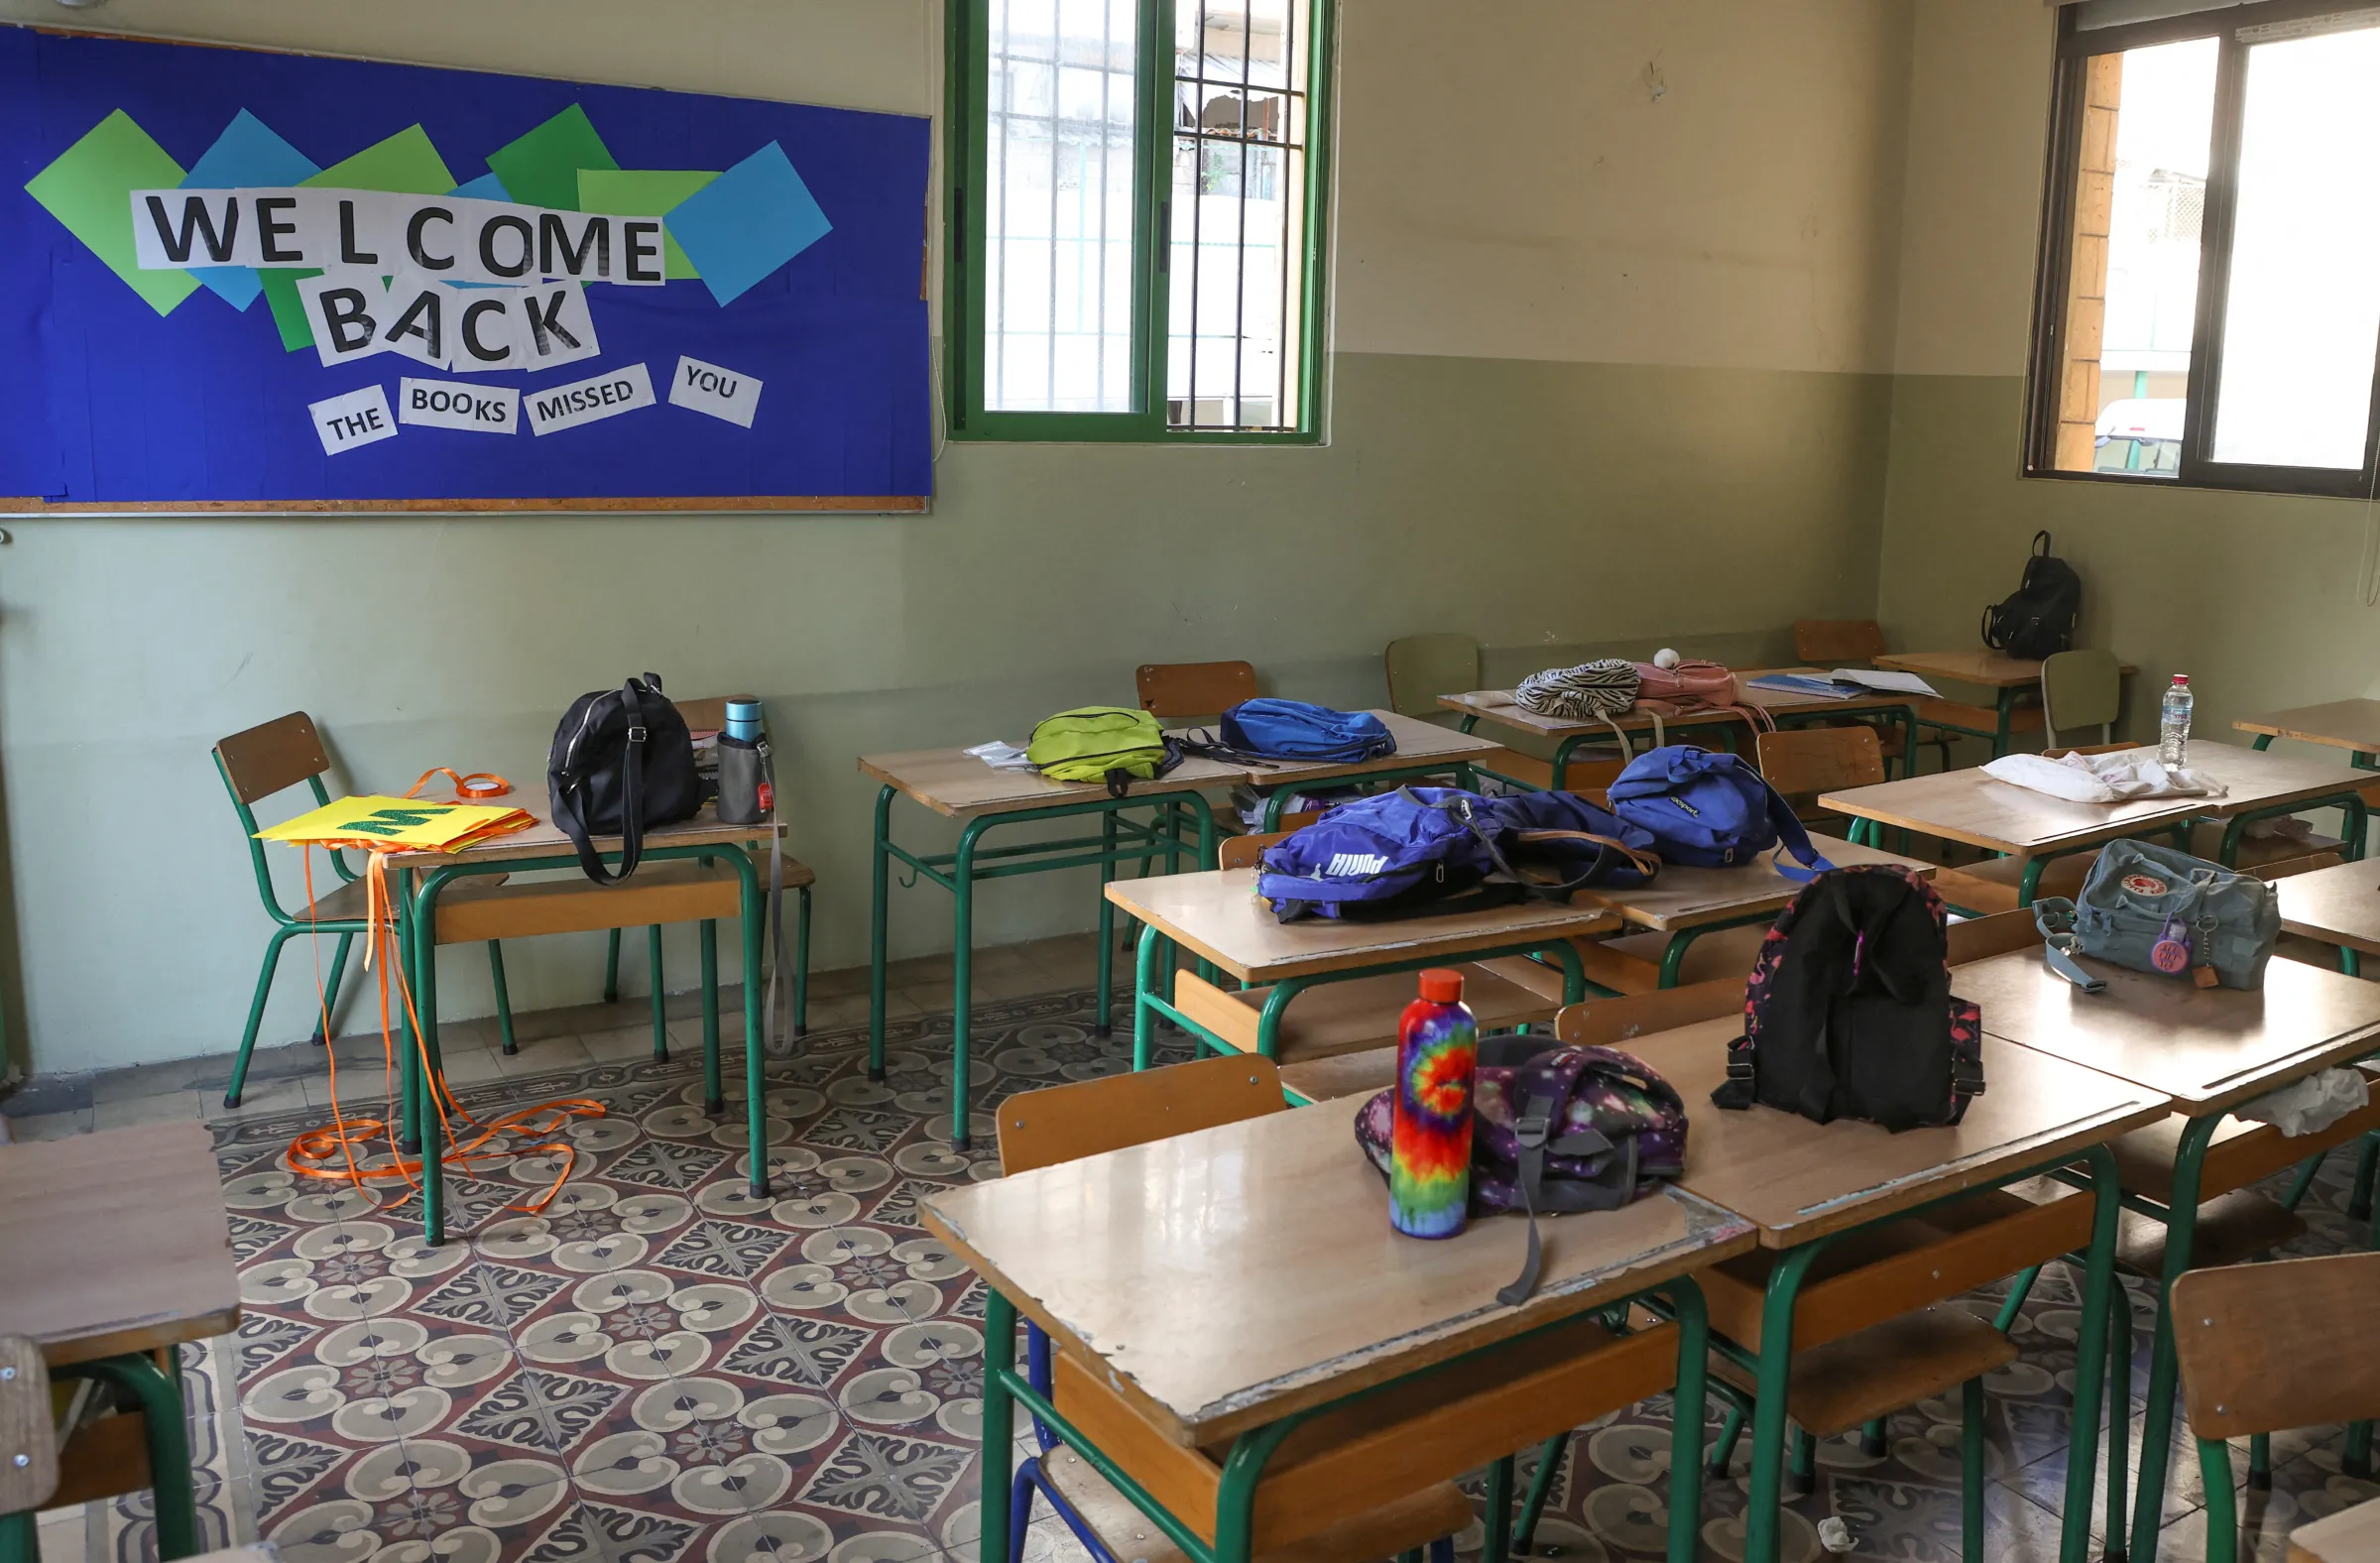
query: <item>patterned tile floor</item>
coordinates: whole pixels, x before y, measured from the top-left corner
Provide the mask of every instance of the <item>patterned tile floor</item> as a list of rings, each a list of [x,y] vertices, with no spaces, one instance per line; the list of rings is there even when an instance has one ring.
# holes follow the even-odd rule
[[[325,1116],[305,1104],[219,1120],[214,1135],[248,1314],[236,1337],[190,1350],[185,1360],[209,1539],[272,1538],[290,1563],[973,1563],[983,1292],[915,1220],[921,1190],[995,1172],[988,1109],[1007,1093],[1126,1068],[1127,1044],[1091,1036],[1088,996],[1078,991],[978,1006],[978,1150],[957,1155],[947,1142],[947,1015],[914,1014],[896,1022],[885,1084],[866,1081],[863,1024],[813,1034],[802,1056],[769,1064],[773,1200],[748,1195],[740,1105],[720,1122],[702,1115],[697,1059],[619,1056],[456,1086],[463,1104],[483,1112],[551,1096],[591,1096],[610,1111],[569,1128],[576,1158],[560,1197],[537,1218],[504,1211],[559,1168],[527,1158],[450,1185],[460,1239],[434,1252],[419,1244],[413,1202],[296,1178],[280,1165],[289,1137]],[[2055,1557],[2077,1307],[2071,1277],[2052,1266],[2013,1330],[2023,1359],[1990,1382],[1990,1558],[2015,1563]],[[1893,1418],[1890,1454],[1865,1458],[1855,1436],[1822,1445],[1818,1490],[1792,1505],[1785,1556],[1817,1558],[1816,1520],[1832,1512],[1849,1522],[1859,1555],[1930,1561],[1958,1555],[1956,1401],[1918,1406]],[[1536,1543],[1539,1555],[1612,1563],[1660,1556],[1670,1406],[1663,1397],[1583,1429],[1570,1445]],[[2291,1526],[2380,1493],[2338,1473],[2338,1428],[2278,1438],[2275,1490],[2243,1504],[2254,1557],[2279,1558]],[[44,1563],[153,1558],[145,1500],[131,1498],[43,1524]],[[2342,1214],[2349,1158],[2335,1155],[2308,1200],[2306,1253],[2330,1252],[2362,1240]],[[2180,1438],[2165,1557],[2202,1556],[2202,1516],[2195,1458]],[[1705,1554],[1739,1558],[1744,1488],[1741,1459],[1706,1492]],[[1031,1563],[1080,1563],[1073,1539],[1044,1512],[1032,1528]],[[2136,1290],[2132,1441],[2137,1452],[2151,1313]]]

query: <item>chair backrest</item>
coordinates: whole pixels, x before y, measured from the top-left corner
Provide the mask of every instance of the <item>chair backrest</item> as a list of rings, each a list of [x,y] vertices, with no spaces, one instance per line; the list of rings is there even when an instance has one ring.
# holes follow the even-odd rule
[[[1247,661],[1176,664],[1141,664],[1135,674],[1139,703],[1145,711],[1162,718],[1213,716],[1257,694],[1254,669]]]
[[[998,1141],[1004,1176],[1288,1109],[1273,1061],[1265,1056],[1233,1053],[1163,1067],[1018,1093],[1006,1099],[997,1109]]]
[[[2190,1270],[2173,1284],[2173,1331],[2190,1426],[2201,1439],[2216,1439],[2380,1417],[2380,1355],[2369,1344],[2380,1331],[2380,1251]]]
[[[2082,649],[2055,654],[2043,661],[2039,677],[2047,744],[2057,745],[2059,730],[2099,726],[2103,743],[2112,739],[2113,725],[2120,715],[2122,681],[2120,661],[2111,653],[2096,649]]]
[[[1443,713],[1436,701],[1440,695],[1468,692],[1482,686],[1482,653],[1478,642],[1468,635],[1445,633],[1406,637],[1389,643],[1383,654],[1390,708],[1399,714],[1422,718]]]
[[[1804,662],[1826,666],[1867,662],[1884,654],[1886,647],[1881,627],[1874,621],[1805,621],[1794,622],[1793,631],[1796,657]]]
[[[1880,782],[1886,779],[1876,731],[1866,726],[1793,728],[1757,735],[1757,762],[1760,773],[1776,790],[1789,797]]]
[[[329,770],[329,762],[312,719],[303,712],[296,712],[221,739],[213,748],[228,786],[240,804],[249,805]]]
[[[1948,961],[1955,966],[2038,945],[2044,941],[2032,910],[2028,907],[1953,922],[1947,930]]]
[[[1745,983],[1737,979],[1720,979],[1687,986],[1613,998],[1592,1000],[1562,1008],[1556,1019],[1556,1039],[1568,1044],[1623,1047],[1632,1038],[1740,1013],[1745,999]]]
[[[2092,755],[2111,753],[2147,747],[2131,741],[2117,741],[2091,745],[2057,746],[2045,748],[2041,753],[2044,759],[2058,759],[2070,754]]]
[[[2239,871],[2267,883],[2321,869],[2337,866],[2344,860],[2340,852],[2330,851],[2276,862],[2244,869]]]
[[[1223,838],[1218,845],[1218,868],[1226,870],[1255,866],[1266,848],[1318,820],[1323,810],[1312,810],[1282,815],[1280,822],[1283,828],[1272,833],[1250,833]]]

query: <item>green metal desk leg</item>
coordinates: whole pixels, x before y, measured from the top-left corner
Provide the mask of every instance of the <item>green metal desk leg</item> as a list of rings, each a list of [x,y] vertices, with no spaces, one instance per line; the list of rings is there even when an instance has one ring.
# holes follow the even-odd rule
[[[1006,1378],[1014,1369],[1016,1324],[1014,1305],[997,1288],[986,1289],[984,1328],[985,1367],[982,1395],[978,1556],[982,1563],[1009,1563],[1011,1488],[1014,1456],[1013,1402]]]
[[[1134,1072],[1147,1069],[1152,1063],[1155,1011],[1147,1003],[1151,995],[1159,947],[1162,941],[1153,925],[1143,924],[1137,939],[1132,1021]]]
[[[444,1142],[440,1112],[436,1097],[441,1056],[437,1044],[434,902],[425,907],[416,904],[414,872],[406,871],[399,902],[410,910],[414,1003],[416,1034],[413,1042],[416,1058],[416,1112],[420,1135],[420,1171],[424,1243],[434,1248],[444,1243],[442,1169]]]
[[[1978,1377],[1965,1381],[1962,1386],[1962,1559],[1982,1560],[1986,1494],[1985,1398],[1982,1379]]]
[[[1095,1036],[1103,1039],[1112,1036],[1112,992],[1115,945],[1115,905],[1106,893],[1106,887],[1115,881],[1118,865],[1111,860],[1101,865],[1102,890],[1098,916],[1097,997]],[[1104,857],[1115,853],[1118,834],[1116,811],[1109,809],[1101,813],[1101,849]]]
[[[988,820],[972,820],[961,833],[952,870],[954,904],[952,1074],[952,1130],[954,1149],[964,1151],[970,1148],[970,1100],[973,897],[976,849]]]
[[[1698,1555],[1704,1462],[1703,1435],[1708,1360],[1708,1327],[1705,1301],[1698,1284],[1689,1275],[1669,1284],[1668,1291],[1679,1330],[1679,1367],[1673,1397],[1673,1421],[1667,1557],[1670,1563],[1693,1563]]]
[[[1561,741],[1557,748],[1551,764],[1551,789],[1557,791],[1566,790],[1568,765],[1572,753],[1588,740],[1584,735],[1574,735]]]
[[[602,1001],[608,1005],[618,1003],[618,971],[623,929],[613,928],[608,933],[605,978]]]
[[[703,1052],[706,1114],[716,1116],[724,1113],[718,996],[717,919],[703,919],[699,925],[700,974],[702,987]]]
[[[1239,1436],[1224,1461],[1218,1493],[1213,1563],[1251,1563],[1253,1507],[1264,1467],[1278,1447],[1305,1418],[1295,1415]],[[1502,1563],[1493,1554],[1498,1551],[1491,1531],[1486,1563]],[[1508,1456],[1505,1465],[1508,1479]]]
[[[2167,1480],[2178,1374],[2174,1346],[2171,1287],[2190,1262],[2204,1155],[2223,1114],[2190,1120],[2177,1147],[2167,1225],[2168,1234],[2146,1404],[2139,1477],[2132,1509],[2132,1563],[2154,1563]]]
[[[2091,1192],[2094,1200],[2092,1239],[2086,1259],[2082,1312],[2078,1323],[2077,1364],[2061,1549],[2061,1563],[2082,1563],[2090,1545],[2090,1517],[2099,1412],[2106,1385],[2104,1375],[2081,1367],[2105,1362],[2110,1293],[2122,1294],[2113,1272],[2121,1187],[2112,1153],[2105,1145],[2096,1145],[2083,1157],[2091,1172]],[[2128,1389],[2118,1391],[2116,1427],[2123,1428],[2129,1404]],[[2120,1491],[2109,1496],[2110,1511],[2121,1503]],[[2125,1442],[2120,1435],[2112,1441],[2119,1447]]]
[[[2126,1504],[2132,1335],[2129,1295],[2119,1282],[2111,1287],[2107,1311],[2107,1343],[2105,1377],[2107,1456],[2105,1536],[2101,1556],[2108,1563],[2123,1563],[2126,1558],[2127,1509]]]
[[[896,789],[889,784],[881,786],[875,809],[872,854],[872,884],[870,1016],[868,1079],[880,1083],[885,1077],[886,983],[889,875],[889,814]]]
[[[751,855],[739,849],[722,855],[737,872],[740,880],[744,1027],[748,1127],[749,1190],[756,1200],[769,1198],[771,1173],[768,1152],[765,1058],[764,980],[767,904]]]
[[[1289,1001],[1310,986],[1305,979],[1287,978],[1276,982],[1272,985],[1260,1010],[1257,1033],[1257,1053],[1268,1058],[1276,1057],[1278,1024]]]
[[[0,1563],[40,1563],[36,1514],[29,1510],[0,1515]]]
[[[1770,1271],[1764,1300],[1755,1387],[1744,1553],[1745,1563],[1778,1563],[1781,1541],[1781,1502],[1788,1388],[1794,1308],[1803,1279],[1826,1243],[1822,1239],[1785,1254]]]
[[[2018,693],[2018,686],[2003,686],[1998,692],[1996,732],[1993,741],[1992,756],[1995,760],[2007,756],[2010,741],[2013,712]]]
[[[200,1552],[184,1401],[178,1384],[144,1354],[136,1353],[96,1360],[60,1370],[60,1377],[89,1377],[135,1396],[144,1417],[146,1449],[150,1463],[159,1558],[164,1561],[191,1557]]]
[[[652,1020],[654,1038],[654,1057],[656,1062],[666,1062],[668,1056],[665,1006],[665,987],[662,950],[662,929],[657,923],[648,927],[648,948]]]
[[[500,941],[491,939],[487,943],[493,989],[499,1022],[502,1053],[507,1056],[517,1055],[518,1048],[510,1007],[508,985]]]
[[[1518,1518],[1514,1526],[1510,1546],[1512,1553],[1525,1554],[1532,1550],[1535,1529],[1573,1435],[1570,1430],[1547,1439],[1539,1448],[1538,1463],[1522,1503]]]

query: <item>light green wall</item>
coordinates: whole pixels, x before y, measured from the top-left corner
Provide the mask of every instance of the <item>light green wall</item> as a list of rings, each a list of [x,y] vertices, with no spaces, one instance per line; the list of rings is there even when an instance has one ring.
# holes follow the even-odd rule
[[[2128,690],[2127,717],[2133,737],[2155,733],[2157,696],[2174,671],[2190,673],[2197,695],[2196,732],[2223,736],[2236,715],[2369,693],[2380,655],[2380,612],[2362,605],[2355,585],[2369,511],[2359,502],[2026,478],[2017,476],[2024,382],[2012,376],[1904,375],[1895,380],[1879,607],[1891,643],[1902,648],[1974,646],[1981,607],[2014,589],[2034,531],[2046,528],[2084,581],[2080,643],[2106,647],[2142,668]]]
[[[312,712],[359,782],[402,787],[428,765],[497,770],[540,794],[545,739],[571,696],[629,671],[659,670],[676,692],[759,692],[783,743],[793,850],[819,869],[818,966],[864,960],[870,788],[852,766],[858,753],[1021,737],[1033,718],[1070,704],[1129,699],[1136,662],[1247,657],[1276,691],[1351,705],[1382,701],[1378,649],[1406,632],[1468,630],[1520,671],[1584,644],[1742,653],[1798,615],[1857,615],[1873,601],[1889,389],[1882,376],[1342,354],[1335,362],[1334,439],[1321,449],[950,446],[934,514],[923,518],[33,521],[0,553],[0,712],[21,992],[39,1068],[94,1068],[232,1046],[266,927],[207,747],[220,735],[298,707]],[[1085,874],[1001,887],[987,897],[987,942],[1088,925],[1093,894]],[[517,1006],[584,1002],[600,981],[598,940],[536,940],[511,952]],[[948,898],[924,890],[898,897],[897,951],[946,947]],[[484,961],[468,949],[446,951],[440,994],[449,1015],[486,1014]],[[302,1035],[311,1000],[301,944],[265,1035]],[[672,937],[678,988],[692,977],[691,938]]]

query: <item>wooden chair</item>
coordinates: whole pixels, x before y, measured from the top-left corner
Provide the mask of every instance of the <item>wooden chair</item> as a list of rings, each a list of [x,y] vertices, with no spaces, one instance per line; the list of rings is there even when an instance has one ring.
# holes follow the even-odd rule
[[[2188,1270],[2173,1285],[2171,1312],[2185,1407],[2198,1447],[2206,1497],[2206,1542],[2208,1563],[2232,1563],[2237,1554],[2238,1520],[2226,1440],[2233,1437],[2380,1417],[2380,1357],[2368,1345],[2380,1324],[2380,1252]],[[2319,1558],[2380,1557],[2380,1542],[2367,1515],[2358,1522],[2367,1551],[2307,1550]],[[2291,1556],[2300,1555],[2299,1539],[2324,1522],[2293,1536]]]
[[[1794,627],[1796,655],[1803,662],[1824,666],[1868,662],[1887,652],[1881,628],[1875,621],[1797,621]],[[1954,735],[1991,737],[1999,720],[1996,709],[1938,698],[1918,700],[1919,746],[1940,748],[1945,770],[1950,768],[1949,745]],[[2038,708],[2024,707],[2011,713],[2010,732],[2038,731],[2044,724]],[[1914,774],[1913,758],[1908,772]]]
[[[1878,783],[1886,780],[1883,748],[1875,729],[1863,726],[1793,727],[1756,736],[1756,764],[1763,778],[1795,806],[1796,814],[1807,824],[1844,824],[1844,817],[1817,807],[1814,799],[1823,792]]]
[[[246,843],[260,899],[273,923],[224,1102],[237,1108],[281,954],[288,941],[301,935],[337,934],[337,941],[321,994],[320,1012],[310,1041],[323,1045],[355,937],[369,929],[366,885],[337,852],[328,854],[332,884],[315,886],[312,901],[295,913],[282,908],[252,805],[303,782],[318,807],[333,801],[321,779],[331,768],[316,727],[304,712],[294,713],[225,738],[213,747],[214,762],[233,802]],[[508,1052],[513,1040],[501,946],[495,938],[487,936],[499,1020]],[[456,908],[484,900],[503,884],[503,876],[471,877],[452,886],[447,898]],[[447,917],[439,918],[438,943],[465,942]]]
[[[1183,719],[1215,716],[1234,705],[1257,695],[1254,668],[1248,661],[1221,661],[1198,663],[1140,665],[1134,673],[1140,707],[1158,718]]]
[[[793,1035],[806,1035],[806,997],[811,900],[814,872],[791,858],[783,858],[784,888],[796,894]],[[725,728],[728,696],[671,701],[691,733],[715,732]],[[648,964],[654,1001],[657,1051],[663,988],[662,922],[648,923]],[[623,926],[609,927],[603,1000],[607,1004],[618,1003],[618,975]],[[715,988],[715,932],[705,919],[703,952],[706,992]],[[767,889],[768,853],[754,855]]]
[[[1004,1174],[1008,1175],[1286,1110],[1277,1073],[1264,1058],[1213,1057],[1164,1068],[1018,1093],[998,1108],[998,1142]],[[1021,1563],[1034,1493],[1041,1493],[1098,1563],[1186,1563],[1184,1556],[1141,1510],[1035,1416],[1032,1431],[1037,1451],[1017,1466],[1012,1496],[1009,1563]],[[1433,1563],[1453,1563],[1452,1535],[1471,1523],[1470,1503],[1452,1483],[1441,1483],[1368,1510],[1330,1514],[1300,1539],[1256,1554],[1275,1563],[1354,1563],[1430,1545]],[[1049,1335],[1027,1322],[1028,1381],[1069,1418],[1091,1408],[1082,1403],[1096,1392],[1087,1374],[1056,1372]],[[1124,1409],[1149,1437],[1162,1438],[1133,1412]],[[1198,1458],[1220,1465],[1223,1452],[1199,1451]],[[1115,1442],[1102,1442],[1112,1459],[1120,1453]],[[1103,1414],[1117,1410],[1103,1399],[1095,1408]]]
[[[1455,715],[1437,704],[1438,696],[1480,689],[1484,675],[1480,644],[1468,635],[1446,633],[1406,637],[1387,644],[1383,660],[1390,709],[1402,715],[1454,726]],[[1552,788],[1551,745],[1534,740],[1545,754],[1505,746],[1479,756],[1473,769],[1499,780],[1542,789]],[[1567,790],[1583,790],[1589,785],[1608,784],[1608,776],[1600,782],[1582,782],[1582,775],[1595,767],[1593,761],[1575,760],[1569,769]]]
[[[2060,730],[2098,726],[2100,744],[2113,744],[2113,728],[2121,713],[2122,678],[2120,661],[2112,654],[2095,648],[2056,653],[2042,662],[2039,678],[2043,727],[2048,745],[2060,744]]]

